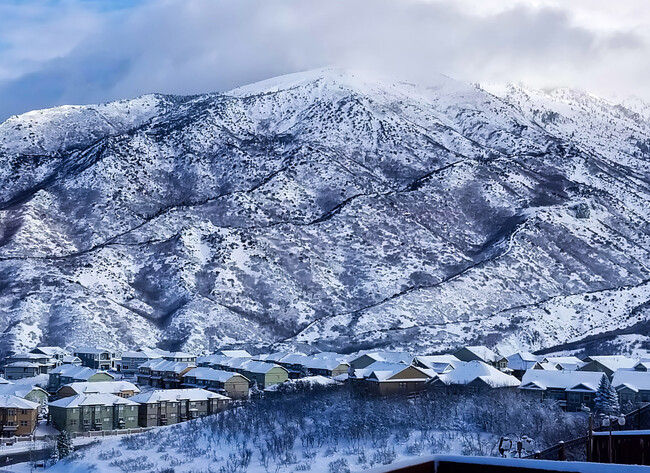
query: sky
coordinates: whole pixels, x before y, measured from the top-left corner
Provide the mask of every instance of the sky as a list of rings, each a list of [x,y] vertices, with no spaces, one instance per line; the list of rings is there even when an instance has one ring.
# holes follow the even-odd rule
[[[617,100],[634,95],[650,101],[650,0],[95,0],[0,0],[0,121],[18,113],[65,104],[95,103],[153,93],[189,94],[222,91],[277,75],[330,66],[359,70],[413,81],[424,86],[435,74],[444,74],[467,82],[520,83],[536,88],[575,87]]]

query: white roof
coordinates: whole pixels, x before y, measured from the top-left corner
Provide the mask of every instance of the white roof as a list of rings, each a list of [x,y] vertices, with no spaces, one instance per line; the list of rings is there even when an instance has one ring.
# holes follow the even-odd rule
[[[58,354],[65,354],[66,352],[63,348],[54,346],[38,346],[31,350],[33,353],[36,349],[47,355],[52,356]]]
[[[0,376],[0,385],[7,384],[13,384],[12,382],[7,380],[4,378]]]
[[[546,370],[557,371],[558,369],[558,365],[554,363],[550,362],[537,362],[539,363],[535,366],[539,366],[541,369]]]
[[[140,351],[127,351],[122,353],[122,359],[126,358],[149,359],[147,360],[156,359],[160,359],[163,355],[157,352],[147,349],[143,349]]]
[[[536,370],[527,370],[522,378],[521,389],[544,390],[549,389],[581,390],[578,386],[584,386],[589,390],[596,391],[604,373],[600,372],[576,371],[558,371]]]
[[[88,367],[72,365],[68,364],[63,364],[49,371],[50,374],[60,374],[60,376],[69,377],[76,379],[88,379],[92,376],[98,373],[103,373],[107,374],[112,377],[108,372],[96,370]]]
[[[184,376],[184,378],[192,377],[198,379],[214,381],[221,382],[225,382],[229,380],[234,376],[238,376],[243,377],[241,374],[227,371],[220,370],[216,370],[211,368],[203,367],[198,367],[200,368],[195,368],[187,372]]]
[[[36,390],[42,391],[45,394],[47,394],[43,389],[38,386],[31,384],[4,384],[0,386],[0,395],[10,395],[17,396],[23,398],[33,391]]]
[[[212,399],[230,399],[228,397],[202,389],[171,389],[167,390],[157,390],[139,394],[128,399],[141,404],[156,403],[162,401],[178,401],[182,400],[197,401]]]
[[[166,354],[162,355],[165,357],[174,358],[195,358],[197,357],[193,354],[190,353],[179,351],[175,352],[170,352]]]
[[[281,368],[284,370],[281,366],[274,364],[261,361],[247,361],[240,367],[247,372],[264,374],[268,372],[272,369],[278,367],[276,368]]]
[[[338,367],[339,365],[344,364],[349,366],[347,363],[334,358],[320,358],[308,357],[304,365],[307,369],[311,369],[332,370]]]
[[[72,388],[76,393],[80,394],[103,393],[110,393],[115,394],[124,391],[132,391],[136,393],[140,393],[140,389],[132,383],[125,381],[102,381],[100,382],[78,382],[70,383],[65,386]]]
[[[251,358],[252,355],[245,350],[222,350],[217,353],[217,355],[221,355],[232,358]]]
[[[468,384],[477,379],[480,379],[493,388],[501,387],[516,386],[520,384],[519,380],[513,376],[506,374],[487,364],[477,360],[473,360],[463,365],[448,373],[439,375],[440,380],[447,384]]]
[[[637,364],[638,360],[630,358],[625,356],[619,355],[612,355],[608,356],[590,356],[589,360],[593,361],[598,362],[610,370],[615,371],[625,368],[633,368]]]
[[[495,352],[485,346],[466,346],[465,349],[473,353],[482,360],[490,362],[496,362],[501,358]]]
[[[366,378],[371,375],[373,371],[390,371],[392,372],[398,370],[403,369],[407,366],[410,366],[402,363],[394,363],[379,361],[377,361],[362,369],[357,369],[353,371],[352,377],[359,379]]]
[[[650,372],[630,370],[619,370],[614,373],[612,381],[612,386],[616,389],[622,388],[624,385],[636,392],[641,391],[650,391]]]
[[[581,359],[575,356],[547,356],[541,360],[554,363],[583,365],[585,363]]]
[[[22,398],[14,395],[0,395],[0,408],[5,408],[28,409],[35,409],[39,407],[39,404]]]
[[[39,364],[22,361],[18,361],[20,362],[15,362],[7,364],[4,368],[39,368],[40,366]]]
[[[70,408],[82,406],[88,406],[101,405],[105,406],[122,405],[138,405],[130,399],[123,398],[109,393],[102,393],[100,394],[79,394],[75,396],[66,397],[49,403],[49,407],[57,407]]]
[[[179,373],[189,368],[194,367],[194,364],[190,364],[187,362],[180,362],[168,360],[150,360],[143,363],[140,368],[144,367],[148,367],[154,371],[158,371]]]
[[[75,353],[98,354],[105,353],[112,353],[110,350],[102,348],[96,347],[81,347],[74,350],[72,351]]]

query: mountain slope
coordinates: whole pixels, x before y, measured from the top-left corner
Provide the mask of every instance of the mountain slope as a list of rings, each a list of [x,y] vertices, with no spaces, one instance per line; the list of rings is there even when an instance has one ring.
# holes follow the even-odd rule
[[[396,82],[379,82],[351,72],[320,70],[277,78],[222,94],[181,97],[155,95],[101,106],[66,107],[13,117],[0,126],[0,310],[0,346],[16,349],[43,341],[59,344],[100,343],[120,348],[142,344],[203,350],[234,343],[304,342],[336,348],[385,345],[441,350],[472,340],[505,348],[545,348],[646,321],[650,297],[649,152],[650,122],[630,110],[575,91],[538,92],[512,87],[488,91],[442,77],[427,89]]]

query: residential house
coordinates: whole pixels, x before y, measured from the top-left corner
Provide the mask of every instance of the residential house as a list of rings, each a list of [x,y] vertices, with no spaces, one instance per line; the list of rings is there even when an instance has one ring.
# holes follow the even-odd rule
[[[351,372],[360,369],[365,369],[370,365],[377,362],[393,363],[397,363],[409,365],[412,363],[414,357],[408,353],[402,352],[378,351],[373,351],[371,352],[361,352],[354,358],[349,361]]]
[[[585,364],[578,369],[582,371],[600,372],[604,373],[611,378],[616,371],[620,369],[633,369],[638,362],[639,361],[625,356],[613,355],[608,356],[591,356],[584,359]]]
[[[0,437],[24,436],[31,435],[34,431],[38,423],[39,404],[16,396],[8,395],[0,395]]]
[[[309,357],[305,362],[304,368],[309,376],[314,376],[318,375],[333,378],[343,376],[347,377],[350,367],[349,363],[340,360],[335,358],[323,358]]]
[[[478,360],[474,360],[468,362],[449,372],[439,375],[431,380],[430,384],[434,389],[438,389],[451,394],[458,394],[478,392],[500,388],[515,388],[519,386],[520,382],[517,378],[502,372],[493,366]]]
[[[650,402],[650,372],[637,370],[635,366],[635,370],[619,370],[615,372],[611,383],[619,395],[619,402],[622,407],[630,404],[637,407]]]
[[[31,384],[15,384],[6,384],[0,385],[0,396],[15,396],[40,404],[41,406],[46,404],[49,396],[47,392],[38,386]]]
[[[85,347],[76,349],[73,354],[81,360],[83,366],[95,369],[107,371],[116,368],[116,363],[119,359],[119,355],[117,353],[107,349],[101,348]]]
[[[169,361],[182,363],[186,363],[192,366],[196,366],[197,356],[192,354],[184,352],[168,352],[163,355],[163,359]]]
[[[79,394],[112,394],[121,397],[128,398],[140,393],[140,389],[129,381],[118,381],[81,382],[70,383],[63,386],[57,391],[57,396],[60,398],[78,395]]]
[[[65,357],[70,355],[67,351],[60,347],[52,346],[48,347],[44,346],[40,346],[33,349],[29,352],[31,353],[48,356],[49,358],[53,358],[62,362]]]
[[[49,373],[47,372],[62,363],[57,359],[53,358],[48,355],[33,353],[19,353],[6,358],[5,362],[7,366],[11,366],[17,363],[26,363],[38,365],[39,369],[36,375]],[[19,379],[18,377],[13,379]]]
[[[579,411],[582,405],[594,409],[594,397],[603,376],[602,372],[556,370],[528,370],[523,376],[520,389],[543,400],[554,400],[565,410],[569,412]]]
[[[453,353],[455,357],[462,361],[468,362],[473,361],[480,361],[495,367],[501,358],[502,358],[490,349],[484,346],[466,346]]]
[[[145,362],[153,360],[161,360],[164,355],[156,350],[145,349],[141,349],[137,351],[127,351],[122,353],[119,361],[116,366],[118,371],[127,374],[134,374],[139,372],[139,367]]]
[[[69,432],[107,431],[123,429],[137,428],[138,404],[129,399],[110,394],[94,394],[81,394],[63,398],[49,403],[49,415],[50,421],[57,429]]]
[[[526,371],[530,369],[533,369],[538,362],[538,357],[528,352],[518,352],[506,357],[507,361],[507,368],[512,375],[519,379],[521,379]]]
[[[550,363],[554,364],[555,368],[559,370],[575,371],[586,364],[585,362],[574,356],[551,356],[547,357],[543,357],[541,361],[543,363]]]
[[[371,375],[373,371],[397,371],[411,365],[400,363],[395,363],[391,362],[377,361],[363,368],[355,369],[350,368],[349,378],[353,386],[358,386],[358,382],[364,380]]]
[[[82,366],[64,364],[57,367],[50,371],[49,375],[48,392],[55,392],[63,385],[75,382],[87,382],[110,381],[114,380],[114,376],[109,373]]]
[[[444,354],[442,355],[434,355],[416,356],[413,361],[413,365],[417,367],[433,370],[438,374],[442,374],[450,371],[466,363],[461,361],[453,355],[449,354]]]
[[[226,408],[230,401],[228,397],[202,389],[171,389],[169,390],[159,390],[142,393],[130,399],[139,404],[138,411],[138,422],[141,427],[147,427],[168,425],[216,413]]]
[[[170,361],[164,360],[151,360],[140,365],[137,378],[140,385],[149,385],[155,387],[169,389],[174,389],[179,388],[182,382],[182,376],[196,366],[192,363]]]
[[[304,365],[311,359],[304,354],[300,353],[291,353],[274,362],[288,370],[290,380],[291,379],[296,379],[304,377],[307,375],[307,371]],[[268,363],[271,360],[267,360]]]
[[[259,388],[264,389],[269,386],[281,383],[289,379],[289,373],[286,368],[272,363],[257,361],[248,361],[242,365],[242,369],[241,373]]]
[[[427,383],[438,375],[432,370],[418,367],[411,365],[405,365],[401,364],[399,369],[393,370],[375,370],[365,379],[364,383],[368,392],[383,396],[392,395],[402,395],[415,393],[426,389]]]
[[[62,364],[67,364],[72,365],[79,366],[83,365],[81,359],[73,355],[65,355],[62,359]]]
[[[634,370],[638,371],[642,371],[645,372],[650,371],[650,361],[649,361],[641,360],[643,361],[639,361],[634,367]]]
[[[7,364],[4,368],[4,377],[8,380],[15,380],[37,376],[40,374],[40,365],[35,363],[21,361]]]
[[[249,394],[250,381],[241,374],[222,370],[217,370],[210,368],[201,367],[194,368],[184,374],[182,385],[185,388],[201,388],[223,394],[233,399],[244,399],[248,398]]]

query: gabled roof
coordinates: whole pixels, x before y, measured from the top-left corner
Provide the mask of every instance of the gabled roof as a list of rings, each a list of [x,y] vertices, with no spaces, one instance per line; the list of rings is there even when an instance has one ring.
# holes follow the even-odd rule
[[[539,369],[544,370],[557,371],[558,369],[557,365],[555,363],[549,362],[539,362],[534,365],[533,369]]]
[[[69,377],[74,379],[83,380],[88,379],[94,375],[98,373],[106,374],[112,378],[114,377],[105,371],[101,371],[87,367],[67,364],[63,364],[49,371],[49,374],[58,374],[62,377]]]
[[[279,362],[294,365],[299,365],[304,366],[304,365],[310,358],[307,356],[303,354],[291,354],[282,358]]]
[[[368,351],[364,352],[361,352],[356,356],[350,359],[350,363],[360,359],[365,356],[367,356],[373,359],[377,362],[396,363],[407,364],[411,364],[414,357],[410,354],[405,352],[389,351]]]
[[[369,380],[382,381],[388,381],[404,371],[410,369],[418,371],[421,375],[410,378],[400,378],[396,380],[401,382],[410,381],[415,381],[430,380],[438,375],[433,370],[416,367],[412,365],[404,365],[402,364],[400,368],[393,370],[378,370],[372,371],[370,375],[366,378]]]
[[[163,357],[168,358],[195,358],[197,357],[193,354],[190,353],[179,351],[175,352],[170,352],[166,354],[163,355]]]
[[[590,361],[597,362],[612,371],[616,371],[620,369],[629,368],[633,368],[637,364],[638,360],[630,358],[625,356],[619,355],[612,355],[608,356],[591,356],[585,359],[585,361]]]
[[[264,374],[268,373],[271,369],[276,368],[280,368],[286,371],[285,368],[275,364],[259,361],[247,361],[242,365],[242,369],[247,372],[255,373],[260,374]]]
[[[453,354],[455,355],[464,349],[468,350],[482,360],[488,362],[495,362],[502,358],[493,351],[485,346],[467,346],[462,348]]]
[[[389,362],[377,361],[362,369],[357,369],[353,372],[351,377],[358,379],[361,379],[369,377],[373,371],[394,371],[402,369],[411,365],[406,365],[402,363],[393,363]]]
[[[27,362],[23,361],[20,361],[16,362],[10,363],[5,366],[5,368],[40,368],[40,365],[35,363]]]
[[[228,397],[202,389],[170,389],[168,390],[161,390],[151,391],[134,396],[129,399],[136,403],[145,404],[156,403],[162,401],[178,401],[182,400],[197,401],[212,399],[231,399]]]
[[[252,355],[245,350],[222,350],[218,352],[217,351],[217,355],[220,355],[232,358],[251,358]]]
[[[150,361],[143,363],[141,367],[146,365],[150,367],[152,371],[171,372],[180,373],[188,368],[193,368],[195,364],[191,364],[187,362],[180,362],[168,360],[150,360]]]
[[[333,358],[319,358],[309,357],[305,362],[304,366],[308,369],[333,370],[342,364],[349,366],[349,364]]]
[[[523,376],[520,389],[534,389],[536,390],[557,389],[571,390],[575,388],[578,390],[580,386],[589,391],[596,391],[601,380],[604,375],[602,372],[576,371],[567,371],[527,370]]]
[[[138,404],[130,399],[123,398],[109,393],[103,393],[101,394],[80,394],[73,396],[63,398],[49,403],[50,407],[72,408],[82,406],[92,406],[99,405],[103,406],[128,405],[136,406]]]
[[[641,391],[650,391],[650,372],[630,370],[619,370],[614,373],[612,381],[612,386],[617,390],[625,386],[636,392]]]
[[[163,357],[163,355],[155,351],[147,349],[143,349],[138,351],[127,351],[122,353],[122,359],[127,358],[145,359],[149,360],[154,359],[159,359]]]
[[[0,408],[31,409],[35,409],[39,407],[39,404],[22,398],[14,395],[0,395]]]
[[[14,384],[12,382],[7,380],[4,378],[0,376],[0,385],[10,384]]]
[[[103,381],[99,382],[78,382],[70,383],[62,387],[69,387],[79,394],[108,393],[115,394],[124,391],[132,391],[136,393],[140,392],[139,388],[133,384],[127,381]]]
[[[509,362],[511,359],[519,359],[524,361],[535,362],[539,361],[538,356],[535,355],[529,352],[520,352],[514,353],[506,357],[506,358]]]
[[[231,379],[235,376],[246,378],[241,374],[228,371],[220,370],[216,370],[211,368],[203,367],[198,367],[200,368],[195,368],[187,372],[184,376],[184,378],[194,378],[204,380],[214,381],[221,382],[226,382]]]
[[[38,346],[31,350],[32,353],[39,351],[44,354],[49,356],[53,356],[59,354],[65,354],[68,352],[67,351],[60,347],[54,346]]]
[[[644,369],[648,371],[650,371],[650,361],[644,360],[640,361],[638,363],[634,365],[634,369],[642,371]]]
[[[582,365],[585,363],[581,359],[575,356],[547,356],[542,358],[542,362],[562,363]]]
[[[446,384],[458,384],[465,385],[479,379],[494,388],[501,387],[519,386],[520,382],[515,376],[508,375],[487,364],[477,360],[473,360],[448,373],[439,375],[440,380]]]
[[[29,394],[34,391],[41,391],[46,397],[48,393],[38,386],[30,384],[4,384],[0,386],[0,395],[8,395],[17,396],[23,398]]]

